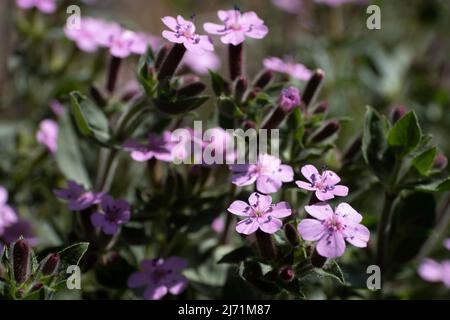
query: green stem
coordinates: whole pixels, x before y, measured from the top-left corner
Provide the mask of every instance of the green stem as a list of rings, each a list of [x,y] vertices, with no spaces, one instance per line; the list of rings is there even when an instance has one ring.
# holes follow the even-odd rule
[[[230,227],[234,219],[232,218],[234,218],[232,214],[227,213],[226,217],[225,226],[219,241],[220,246],[221,245],[226,244],[228,241],[230,231]],[[236,190],[236,186],[233,184],[231,187],[229,195],[229,201],[227,202],[231,203],[233,200]]]

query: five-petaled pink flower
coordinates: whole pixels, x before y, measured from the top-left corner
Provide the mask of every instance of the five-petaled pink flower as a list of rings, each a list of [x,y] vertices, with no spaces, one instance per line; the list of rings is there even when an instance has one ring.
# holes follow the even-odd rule
[[[259,18],[254,11],[242,13],[238,10],[221,10],[217,13],[219,18],[223,23],[223,25],[212,23],[205,23],[204,26],[205,31],[211,34],[217,35],[221,35],[221,41],[225,44],[231,44],[236,46],[244,42],[246,36],[255,39],[262,39],[268,34],[268,27],[264,25],[264,21]]]
[[[0,236],[4,234],[5,228],[6,228],[14,224],[18,221],[18,218],[13,208],[12,208],[7,204],[8,200],[8,191],[0,185]]]
[[[129,221],[130,217],[130,206],[128,202],[124,200],[116,200],[109,196],[103,196],[101,202],[102,212],[96,212],[92,214],[90,218],[93,225],[101,229],[105,234],[110,235],[114,235],[119,231],[119,226]]]
[[[431,282],[442,282],[448,288],[450,288],[450,260],[446,260],[440,263],[434,260],[427,258],[421,264],[418,269],[418,274],[425,280]]]
[[[57,144],[59,127],[57,122],[53,120],[49,119],[45,119],[40,123],[39,128],[36,134],[36,138],[38,142],[46,147],[50,152],[54,154],[57,150]]]
[[[140,162],[144,162],[154,158],[161,161],[169,162],[173,160],[172,151],[174,146],[174,142],[172,142],[172,135],[169,131],[165,131],[161,137],[152,133],[148,134],[148,141],[145,145],[135,140],[130,140],[124,144],[124,149],[131,152],[131,157],[136,161]]]
[[[195,32],[196,28],[193,22],[188,20],[185,20],[182,16],[178,15],[176,19],[173,17],[167,16],[162,18],[162,22],[172,30],[165,30],[162,32],[162,36],[169,41],[174,43],[183,44],[187,50],[200,55],[207,51],[214,51],[214,47],[211,41],[208,36],[204,35],[200,35]]]
[[[324,170],[321,175],[316,168],[312,165],[306,165],[301,168],[302,175],[310,182],[298,181],[295,182],[299,188],[305,189],[311,191],[315,191],[315,195],[320,201],[324,201],[332,199],[336,196],[347,196],[348,192],[348,187],[341,185],[337,185],[341,180],[339,176],[334,172],[330,170]]]
[[[259,229],[266,233],[272,234],[278,231],[282,226],[282,222],[280,219],[291,215],[291,210],[287,202],[281,202],[276,204],[272,204],[272,197],[254,192],[249,196],[249,204],[243,201],[237,200],[232,203],[227,210],[233,214],[244,217],[246,217],[237,223],[236,228],[236,232],[248,235]]]
[[[300,222],[298,226],[298,230],[303,239],[309,241],[317,241],[316,251],[322,256],[328,258],[335,258],[343,255],[346,247],[345,240],[354,246],[362,248],[367,246],[367,242],[369,241],[370,233],[368,229],[360,223],[363,217],[347,203],[342,203],[338,205],[335,211],[326,203],[320,203],[314,205],[304,207],[307,213],[317,219],[305,219]]]
[[[312,75],[312,71],[307,68],[302,64],[296,63],[291,59],[282,60],[282,59],[275,57],[265,58],[263,62],[265,68],[272,71],[286,74],[296,79],[304,81],[309,80]]]
[[[68,183],[68,189],[58,189],[54,190],[54,194],[58,197],[65,200],[69,200],[69,210],[74,211],[78,211],[86,209],[101,202],[104,193],[96,193],[91,191],[87,191],[84,187],[71,180]]]
[[[178,295],[182,293],[187,286],[187,280],[181,273],[182,269],[186,268],[187,263],[184,259],[174,256],[164,259],[143,260],[140,264],[141,270],[132,274],[128,279],[128,287],[130,288],[147,287],[143,295],[146,300],[160,300],[169,292],[174,295]]]
[[[47,14],[55,12],[57,8],[56,4],[56,0],[16,0],[16,4],[21,8],[23,9],[27,9],[36,8],[43,13]]]
[[[274,156],[266,154],[259,154],[257,164],[241,164],[231,165],[230,167],[233,172],[232,183],[238,186],[245,186],[253,184],[256,180],[256,187],[258,191],[267,194],[277,192],[281,187],[283,182],[289,182],[293,181],[294,173],[291,166],[282,164],[280,159]]]

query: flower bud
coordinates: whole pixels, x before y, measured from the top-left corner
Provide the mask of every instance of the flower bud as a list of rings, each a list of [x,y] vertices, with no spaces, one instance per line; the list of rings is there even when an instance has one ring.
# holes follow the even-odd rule
[[[318,132],[313,135],[311,139],[311,142],[315,143],[319,143],[325,140],[330,137],[334,134],[339,130],[340,126],[339,122],[335,120],[331,120],[333,121],[330,121],[324,126],[320,129],[319,128]]]
[[[250,120],[245,120],[243,123],[243,128],[245,131],[249,129],[255,129],[256,127],[256,123]]]
[[[170,79],[174,74],[180,63],[186,51],[186,49],[183,44],[176,43],[172,47],[165,58],[162,63],[157,77],[160,82],[164,80]]]
[[[296,229],[292,224],[288,223],[287,222],[284,229],[286,238],[290,244],[294,247],[296,247],[299,245],[300,241],[300,239],[298,233]]]
[[[231,44],[228,46],[229,50],[229,68],[230,76],[231,80],[234,80],[241,75],[242,75],[243,61],[243,47],[242,43],[236,46],[235,46]]]
[[[441,170],[445,169],[447,167],[448,161],[447,157],[442,153],[441,153],[437,155],[434,161],[433,166],[434,169]]]
[[[160,70],[158,69],[160,68],[170,49],[170,45],[168,44],[164,44],[159,50],[156,56],[154,66],[156,70]]]
[[[408,111],[408,109],[404,106],[403,105],[399,105],[399,106],[394,107],[391,114],[391,119],[393,124],[395,123],[403,117]]]
[[[300,92],[298,88],[292,86],[290,87],[282,90],[282,91],[279,98],[279,107],[284,111],[287,113],[291,112],[294,108],[300,105]]]
[[[286,282],[291,282],[295,277],[295,271],[290,267],[282,267],[279,272],[279,275],[282,280]]]
[[[237,78],[234,84],[234,96],[236,101],[241,101],[244,94],[247,89],[248,85],[248,82],[246,78],[247,77],[241,76]]]
[[[255,78],[255,79],[253,83],[253,87],[261,90],[265,88],[271,81],[273,77],[273,72],[270,70],[262,70]]]
[[[319,254],[315,248],[314,250],[311,257],[311,263],[314,267],[318,268],[322,268],[325,264],[327,260],[328,259],[324,257]]]
[[[323,114],[327,112],[329,107],[327,101],[320,101],[317,106],[314,110],[313,113],[316,114]]]
[[[358,136],[351,144],[348,148],[344,153],[342,157],[342,162],[343,166],[345,166],[351,164],[353,160],[358,153],[361,149],[362,144],[362,140],[361,136]]]
[[[115,89],[118,77],[118,75],[122,59],[117,57],[111,56],[111,58],[109,66],[107,82],[107,90],[109,93],[113,93]]]
[[[54,253],[49,255],[44,259],[41,271],[44,276],[47,276],[52,275],[56,273],[58,269],[60,261],[60,256],[58,253]]]
[[[34,292],[40,290],[44,286],[42,282],[38,282],[34,284],[30,290],[30,292]]]
[[[323,70],[319,69],[316,69],[310,79],[307,83],[304,90],[302,98],[302,101],[307,111],[308,108],[313,102],[319,91],[325,75]]]
[[[270,234],[268,234],[260,230],[257,230],[255,234],[256,234],[257,243],[259,248],[260,254],[262,259],[267,261],[271,261],[275,259],[277,254],[276,252],[276,248],[274,244],[273,240]]]
[[[183,86],[176,91],[176,96],[181,96],[192,97],[197,95],[204,91],[206,89],[206,85],[199,81],[198,82],[194,82]]]
[[[99,89],[95,86],[93,84],[90,88],[90,95],[95,102],[98,106],[103,107],[106,105],[106,101]]]
[[[31,271],[31,249],[24,239],[22,239],[17,241],[13,244],[11,248],[12,256],[12,266],[14,278],[17,284],[21,284],[25,282],[29,278]]]

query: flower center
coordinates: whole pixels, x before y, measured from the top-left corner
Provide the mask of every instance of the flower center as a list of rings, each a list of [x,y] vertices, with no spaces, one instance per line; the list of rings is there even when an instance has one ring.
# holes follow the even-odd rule
[[[341,231],[344,229],[344,225],[335,217],[333,217],[325,222],[326,227],[334,231]]]

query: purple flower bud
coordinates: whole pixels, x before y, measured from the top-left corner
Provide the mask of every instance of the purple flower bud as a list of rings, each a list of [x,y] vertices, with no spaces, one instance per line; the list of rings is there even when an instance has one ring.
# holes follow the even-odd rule
[[[271,261],[275,259],[277,254],[275,245],[274,244],[273,240],[270,234],[264,232],[258,229],[255,234],[256,236],[258,246],[262,260]]]
[[[296,247],[299,245],[300,241],[300,239],[298,233],[296,229],[292,224],[288,223],[289,224],[286,224],[284,229],[286,238],[290,244],[294,247]]]
[[[348,148],[344,153],[342,157],[342,162],[343,166],[345,166],[351,164],[356,155],[358,154],[361,149],[362,144],[362,140],[361,136],[357,136]]]
[[[261,71],[255,78],[253,85],[253,87],[260,89],[264,89],[271,81],[273,77],[273,72],[270,70],[266,70],[268,69]]]
[[[122,59],[114,56],[111,56],[111,58],[109,66],[107,82],[107,90],[110,94],[114,92],[118,77],[118,75]]]
[[[160,68],[158,75],[158,80],[161,81],[169,79],[174,75],[177,68],[180,64],[186,51],[184,44],[175,43],[172,47],[163,61]]]
[[[327,260],[327,258],[322,256],[318,253],[316,249],[315,248],[311,256],[311,263],[314,267],[318,268],[322,268],[325,264]]]
[[[323,114],[327,112],[329,107],[329,106],[327,101],[322,101],[320,102],[319,102],[313,112],[315,114]]]
[[[255,129],[256,127],[256,126],[255,122],[254,122],[250,120],[245,120],[243,123],[243,127],[245,131],[249,129]]]
[[[95,86],[93,84],[90,88],[90,95],[95,102],[98,106],[103,107],[106,105],[106,101],[99,89]]]
[[[392,111],[391,116],[392,123],[395,123],[403,117],[408,111],[408,110],[404,105],[401,105],[394,107]]]
[[[319,91],[325,75],[323,70],[319,69],[316,69],[310,79],[307,83],[304,90],[302,98],[303,103],[305,106],[306,111],[308,108],[313,102]]]
[[[206,85],[199,81],[197,82],[190,83],[186,85],[185,85],[177,90],[176,92],[176,96],[180,96],[191,97],[198,95],[206,89]]]
[[[237,101],[241,101],[242,98],[246,90],[247,90],[248,84],[247,78],[243,76],[241,76],[237,78],[234,84],[234,92],[235,100]]]
[[[59,266],[60,260],[60,256],[58,253],[54,253],[47,256],[42,263],[42,268],[41,270],[43,275],[47,276],[52,275],[56,273]]]
[[[438,170],[442,170],[446,168],[448,163],[448,160],[446,156],[442,153],[441,153],[437,155],[434,161],[433,168],[437,169]]]
[[[12,257],[11,262],[12,260],[12,266],[14,278],[17,284],[21,284],[25,282],[29,278],[31,271],[31,249],[24,239],[22,239],[15,242],[11,247]]]
[[[339,130],[340,126],[339,122],[335,120],[331,120],[316,133],[312,136],[311,141],[311,142],[315,143],[319,143],[330,137],[334,134]]]
[[[231,81],[242,75],[243,63],[243,44],[241,43],[237,45],[235,45],[229,44],[228,49],[229,47],[229,69]]]
[[[44,286],[42,282],[37,282],[39,283],[34,284],[30,290],[31,293],[39,290]]]
[[[295,274],[294,270],[290,267],[282,267],[279,272],[279,275],[282,280],[286,282],[290,282],[295,278]]]
[[[279,105],[281,109],[287,113],[291,111],[296,107],[300,105],[301,100],[300,99],[300,92],[298,88],[292,86],[286,89],[283,89],[279,98]]]
[[[155,61],[155,65],[154,66],[156,70],[159,70],[171,47],[169,44],[166,44],[161,47],[156,55]]]

